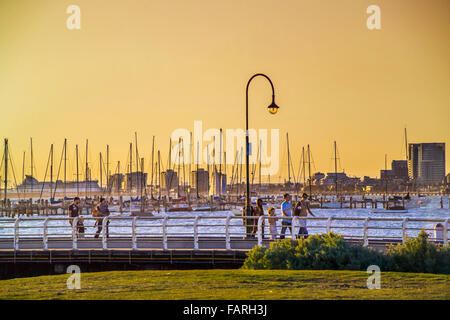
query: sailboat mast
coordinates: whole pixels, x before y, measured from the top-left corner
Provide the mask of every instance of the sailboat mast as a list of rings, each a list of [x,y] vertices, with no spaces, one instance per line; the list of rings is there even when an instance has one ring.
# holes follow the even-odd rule
[[[31,177],[32,179],[34,175],[33,174],[33,141],[31,137],[30,140],[30,152],[31,156],[30,161],[30,167]]]
[[[210,174],[209,163],[210,159],[209,158],[209,145],[207,145],[207,164],[208,180],[208,195],[209,193],[209,189],[210,179],[209,172]]]
[[[52,198],[52,192],[53,176],[53,156],[54,158],[53,153],[53,144],[51,144],[51,148],[50,153],[51,153],[50,158],[51,156],[50,174],[50,198]]]
[[[222,193],[222,176],[221,172],[222,156],[222,128],[220,128],[220,138],[219,145],[220,143],[219,152],[219,174],[218,178],[219,178],[218,184],[219,188],[219,195],[223,194]]]
[[[30,139],[30,165],[31,183],[31,192],[33,192],[33,187],[34,183],[33,176],[34,178],[33,169],[33,141],[31,137]]]
[[[76,145],[76,182],[77,192],[77,196],[79,196],[79,160],[78,149],[78,145]]]
[[[189,166],[188,173],[189,183],[188,194],[190,200],[190,192],[192,185],[192,168],[193,156],[192,152],[193,144],[192,136],[192,132],[190,132],[190,136],[189,151]]]
[[[144,173],[144,158],[141,158],[140,165],[141,172],[140,177],[140,193],[141,205],[142,203],[142,198],[145,185],[144,176],[143,171]]]
[[[197,141],[197,153],[196,170],[196,186],[197,200],[199,197],[199,152],[200,154],[199,145],[199,141]]]
[[[312,196],[312,189],[311,172],[311,166],[310,151],[310,147],[308,143],[307,147],[308,153],[308,163],[309,179],[309,187],[310,199]]]
[[[25,177],[25,161],[26,151],[24,151],[23,154],[23,159],[22,174],[22,180],[24,183]]]
[[[100,161],[99,159],[100,163],[99,164],[100,172],[100,185],[101,195],[103,196],[102,180],[102,154],[100,151],[99,157]]]
[[[138,176],[139,170],[139,160],[138,147],[137,136],[137,132],[135,132],[135,150],[136,156],[135,154],[136,162],[136,173]],[[140,192],[139,188],[140,188],[138,181],[138,177],[137,175],[136,184],[137,191],[138,193]]]
[[[107,152],[106,169],[106,182],[107,186],[106,186],[108,194],[109,193],[110,193],[109,189],[110,183],[109,179],[110,175],[109,168],[109,145],[107,145]]]
[[[152,150],[151,167],[151,183],[150,187],[151,199],[153,199],[153,186],[154,168],[154,150],[155,136],[153,136],[152,141]]]
[[[224,183],[225,187],[225,194],[226,196],[227,180],[227,170],[226,155],[226,151],[224,151],[224,174],[223,176],[225,179]],[[222,181],[221,183],[221,191],[222,189]]]
[[[88,139],[86,139],[86,143],[85,160],[85,196],[87,199],[88,195]]]
[[[133,154],[132,147],[132,143],[130,143],[130,149],[129,151],[130,155],[129,164],[130,162],[129,169],[129,188],[130,196],[131,198],[133,184],[132,175],[132,163],[133,165],[132,156],[132,152]]]
[[[338,183],[337,166],[337,154],[336,141],[334,141],[334,151],[335,173],[335,184],[336,198],[337,200],[338,194]]]
[[[5,138],[4,141],[4,159],[5,163],[4,188],[4,204],[6,207],[7,199],[7,190],[8,172],[8,152],[9,154],[8,147],[8,139]]]
[[[290,182],[291,184],[290,177],[290,157],[289,142],[288,133],[286,133],[287,144],[288,160],[288,185],[290,188]]]
[[[408,144],[407,135],[407,131],[406,126],[404,130],[405,138],[405,155],[407,161],[408,159]]]
[[[262,170],[261,165],[262,165],[261,156],[262,156],[261,149],[262,145],[262,141],[260,138],[259,149],[259,174],[258,172],[259,178],[259,193],[261,193],[262,182],[262,178],[261,174]]]
[[[183,190],[185,197],[186,195],[186,187],[185,170],[185,155],[184,144],[184,140],[181,141],[183,141],[182,148],[182,154],[183,156],[182,155],[183,170],[182,168],[183,174]]]
[[[159,195],[159,201],[161,198],[161,176],[160,159],[160,150],[158,150],[158,176],[159,186],[158,187],[159,191],[158,189]]]
[[[306,166],[305,149],[303,145],[302,149],[302,153],[303,169],[302,167],[303,171],[303,189],[305,188],[306,184],[306,174],[305,169],[306,171]]]
[[[121,181],[120,176],[120,161],[118,161],[118,171],[116,180],[117,184],[117,189],[118,197],[120,198]]]
[[[169,152],[168,165],[167,170],[170,170],[171,168],[171,143],[172,141],[170,137],[169,142]]]
[[[177,178],[178,176],[177,183],[177,196],[179,199],[180,191],[180,168],[181,150],[181,138],[179,138],[178,145],[178,163]]]
[[[64,198],[66,198],[66,190],[67,176],[66,178],[67,172],[67,139],[65,139],[64,142]]]

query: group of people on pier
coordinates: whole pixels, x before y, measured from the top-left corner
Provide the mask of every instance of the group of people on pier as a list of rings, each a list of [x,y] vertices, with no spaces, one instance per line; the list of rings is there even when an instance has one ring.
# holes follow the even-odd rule
[[[281,205],[281,217],[276,215],[274,206],[268,209],[268,219],[270,238],[272,240],[278,239],[277,220],[281,219],[282,224],[280,239],[284,239],[287,230],[290,231],[291,236],[293,236],[292,217],[305,217],[309,214],[314,217],[315,215],[311,212],[307,193],[302,193],[301,200],[292,205],[290,194],[286,193],[282,196],[284,200]],[[98,238],[102,231],[104,226],[107,238],[109,234],[109,219],[103,227],[103,218],[110,215],[107,200],[101,197],[99,203],[92,211],[93,217],[97,218],[94,227],[98,227],[94,237]],[[265,215],[263,207],[263,203],[262,199],[257,199],[255,208],[251,207],[251,215],[255,218],[246,219],[246,231],[247,237],[254,238],[258,231],[258,218]],[[81,212],[80,205],[80,197],[75,197],[72,204],[68,207],[68,214],[69,218],[73,218],[79,217],[77,221],[77,231],[79,237],[84,237],[85,229],[83,218],[79,216]],[[307,223],[306,219],[300,219],[300,227],[298,233],[298,237],[306,238],[308,236]],[[261,231],[264,239],[264,231],[265,223],[263,218]],[[73,219],[69,219],[69,223],[73,226]],[[247,213],[244,207],[243,214]]]
[[[275,213],[275,208],[271,206],[268,210],[268,219],[270,236],[271,240],[277,239],[278,235],[276,224],[277,220],[282,219],[282,225],[280,239],[284,239],[287,229],[293,236],[292,221],[292,217],[298,216],[299,217],[305,217],[309,214],[314,217],[316,216],[311,211],[307,193],[302,194],[301,200],[296,202],[293,207],[291,200],[291,195],[286,192],[283,196],[284,200],[281,205],[281,209],[282,217],[277,217]],[[251,207],[251,214],[256,218],[247,219],[247,237],[255,237],[258,230],[258,220],[256,217],[264,216],[263,202],[262,199],[257,199],[256,204],[256,208]],[[298,237],[306,238],[308,235],[306,219],[300,219],[300,227],[298,233]],[[264,219],[263,218],[261,229],[263,239],[264,237]],[[245,208],[243,210],[243,214],[247,214]]]
[[[105,198],[100,198],[99,204],[93,209],[92,214],[96,219],[94,227],[97,227],[97,231],[94,237],[97,238],[99,237],[102,231],[103,227],[103,218],[110,215],[110,212],[108,207],[108,203]],[[80,207],[80,198],[75,196],[73,203],[69,207],[68,214],[70,218],[79,217],[81,212]],[[77,223],[77,230],[80,237],[84,236],[85,229],[83,220],[80,216]],[[106,234],[107,238],[109,233],[109,222],[108,220],[105,227]],[[73,221],[71,218],[69,221],[71,225],[73,225]]]

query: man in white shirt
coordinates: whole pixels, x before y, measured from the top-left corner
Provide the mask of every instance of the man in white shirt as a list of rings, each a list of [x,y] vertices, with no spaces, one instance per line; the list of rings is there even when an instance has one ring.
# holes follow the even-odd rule
[[[287,217],[292,217],[292,208],[291,199],[290,195],[287,193],[283,195],[284,200],[281,206],[282,216]],[[285,233],[287,228],[289,228],[292,237],[292,220],[290,219],[283,219],[282,222],[282,227],[280,236],[280,240],[285,238]]]

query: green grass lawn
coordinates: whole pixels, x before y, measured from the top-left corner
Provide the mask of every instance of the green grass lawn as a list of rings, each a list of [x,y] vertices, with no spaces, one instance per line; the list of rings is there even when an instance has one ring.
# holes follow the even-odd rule
[[[119,271],[81,274],[81,290],[68,290],[66,284],[69,274],[0,280],[0,299],[164,299],[328,299],[450,299],[450,275],[381,272],[381,289],[367,289],[366,282],[369,275],[365,272],[355,271],[302,271],[280,270],[170,270],[166,271]]]

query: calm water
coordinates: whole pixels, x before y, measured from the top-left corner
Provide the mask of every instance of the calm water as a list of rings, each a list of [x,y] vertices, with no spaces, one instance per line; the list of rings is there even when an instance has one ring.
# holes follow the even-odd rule
[[[312,209],[313,213],[324,220],[308,220],[308,230],[310,234],[326,232],[327,219],[331,216],[338,218],[402,218],[407,217],[425,219],[443,219],[450,218],[450,209],[448,209],[448,198],[444,198],[444,209],[440,209],[440,197],[434,196],[426,206],[421,208],[409,209],[409,213],[371,213],[371,209]],[[155,217],[163,218],[166,214],[170,217],[181,217],[185,219],[168,219],[168,234],[174,236],[193,235],[193,226],[195,215],[206,219],[200,219],[198,228],[199,236],[214,236],[223,237],[225,233],[225,227],[215,225],[224,225],[226,216],[233,213],[229,211],[218,211],[214,212],[186,212],[156,213]],[[402,221],[370,221],[369,226],[369,238],[378,237],[382,238],[401,237],[402,232],[392,228],[401,228]],[[364,221],[346,221],[338,220],[332,222],[332,230],[347,237],[362,237]],[[156,236],[162,233],[162,219],[138,219],[137,226],[137,235]],[[42,236],[44,219],[35,217],[29,220],[20,223],[20,237],[31,237]],[[71,230],[68,221],[57,220],[48,222],[48,231],[49,237],[64,236],[71,236]],[[117,220],[113,219],[110,224],[110,233],[112,237],[116,236],[131,235],[131,220]],[[0,217],[0,238],[12,238],[14,233],[14,220]],[[414,222],[408,222],[408,236],[415,236],[422,228],[433,229],[436,223]],[[243,236],[246,230],[238,216],[233,216],[230,225],[232,236]],[[95,232],[94,220],[86,219],[84,223],[87,228],[86,232],[87,238]],[[112,211],[111,216],[118,217],[120,213]],[[279,234],[281,227],[281,219],[277,222]],[[353,229],[341,228],[344,226],[355,228]],[[130,216],[125,211],[122,216]],[[370,229],[379,227],[389,229]],[[266,225],[265,234],[269,233]],[[277,216],[281,214],[277,208]],[[431,235],[433,230],[427,230]]]

